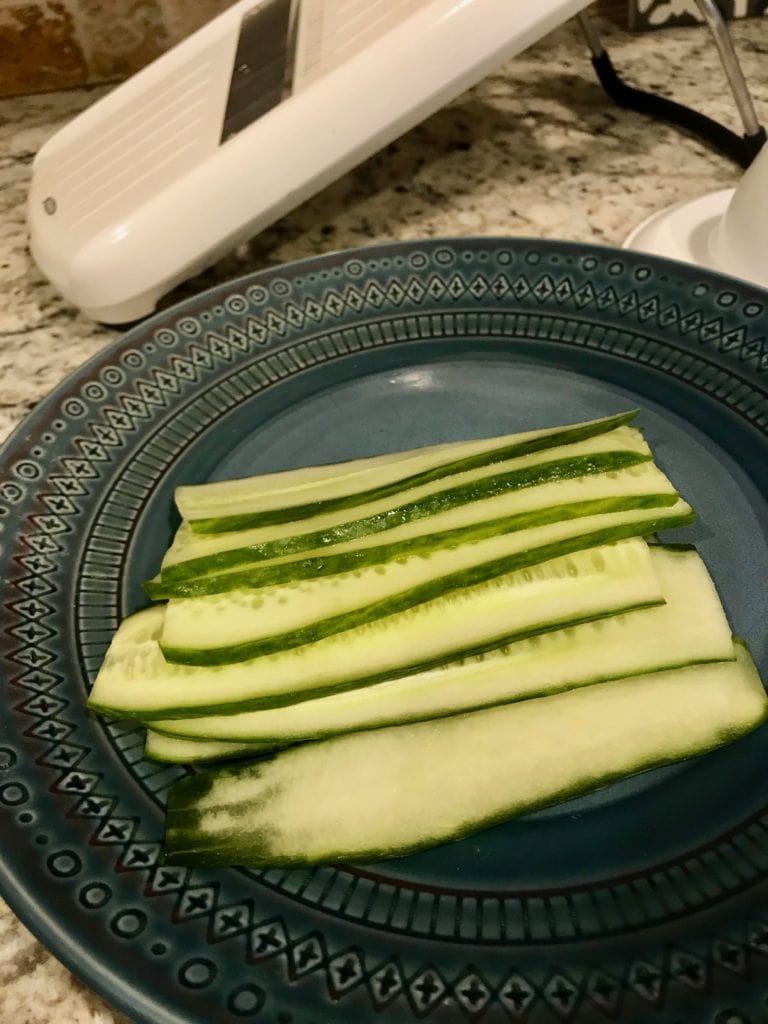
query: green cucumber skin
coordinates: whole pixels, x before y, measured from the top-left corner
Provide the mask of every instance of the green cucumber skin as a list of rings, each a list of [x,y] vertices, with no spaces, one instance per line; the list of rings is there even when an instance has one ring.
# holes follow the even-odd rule
[[[189,559],[164,568],[160,579],[170,594],[174,584],[245,565],[355,540],[427,518],[439,513],[506,493],[547,483],[610,472],[652,461],[652,456],[630,451],[615,451],[553,460],[542,464],[492,475],[470,483],[448,488],[377,514],[318,531],[302,534]]]
[[[241,865],[253,868],[270,867],[285,867],[296,868],[314,866],[316,861],[300,857],[278,857],[247,844],[215,848],[203,846],[188,848],[180,847],[185,835],[194,830],[200,818],[195,809],[196,800],[210,789],[210,783],[202,772],[173,785],[169,793],[166,822],[164,862],[172,865],[213,868]],[[513,819],[599,790],[617,781],[657,768],[691,759],[729,744],[746,733],[742,730],[735,731],[704,751],[693,752],[686,757],[659,757],[629,773],[619,770],[589,784],[579,784],[563,788],[560,792],[529,804],[523,812],[491,815],[469,828],[457,828],[452,834],[441,839],[440,846],[456,842]],[[355,855],[355,863],[364,863],[415,854],[436,847],[436,842],[427,839],[395,850],[385,847],[369,850],[365,856]],[[350,858],[346,850],[330,850],[322,863],[342,862]]]
[[[200,831],[202,815],[198,809],[199,800],[207,795],[217,780],[246,776],[257,779],[261,773],[261,766],[245,764],[239,767],[218,769],[180,780],[171,787],[168,798],[165,840],[165,860],[169,863],[197,867],[217,867],[239,865],[254,867],[299,867],[349,860],[349,850],[328,848],[321,859],[298,856],[277,855],[269,849],[270,835],[255,833],[238,842],[230,837],[215,844]],[[440,837],[439,842],[429,837],[395,847],[368,847],[364,854],[356,853],[353,860],[358,863],[408,855],[460,840],[501,823],[603,788],[613,782],[670,764],[682,762],[723,747],[759,727],[768,717],[768,705],[764,704],[762,714],[723,731],[716,739],[685,752],[677,752],[671,755],[662,751],[630,770],[619,768],[604,773],[598,778],[567,785],[538,799],[528,799],[523,807],[515,806],[474,821],[469,827],[462,825]],[[330,745],[345,741],[345,737],[321,741]]]
[[[400,594],[308,625],[293,631],[223,648],[194,649],[173,647],[161,644],[161,650],[168,661],[194,665],[217,665],[245,661],[314,642],[328,636],[413,607],[456,589],[463,589],[504,574],[580,550],[632,537],[648,535],[659,530],[689,525],[696,520],[692,510],[668,517],[653,517],[602,529],[531,549],[439,578]]]
[[[220,752],[214,755],[203,755],[192,757],[188,757],[183,760],[161,754],[153,750],[145,749],[144,758],[157,764],[175,764],[204,765],[218,763],[222,761],[247,760],[252,761],[261,756],[272,756],[274,751],[262,751],[253,747],[249,750],[247,744],[231,744],[239,749],[227,751],[223,742]]]
[[[471,661],[479,656],[498,653],[530,637],[556,632],[562,627],[552,624],[544,628],[535,628],[509,636],[489,639],[486,643],[463,647],[459,657],[444,654],[413,666],[406,666],[396,672],[383,672],[376,676],[361,677],[333,684],[321,683],[310,689],[297,692],[291,689],[279,703],[273,697],[267,710],[310,702],[354,690],[361,691],[384,682],[407,678],[416,674]],[[561,688],[550,687],[541,691],[530,690],[523,694],[478,703],[472,708],[436,711],[433,706],[427,715],[421,712],[405,717],[400,710],[396,717],[387,717],[393,714],[392,709],[382,712],[379,718],[363,724],[355,723],[354,732],[434,718],[449,716],[454,713],[511,703],[572,688],[568,682]],[[316,722],[317,732],[289,730],[260,731],[256,737],[241,733],[231,737],[217,732],[215,738],[241,742],[288,743],[327,738],[353,730],[347,725],[336,729],[328,727],[327,722],[323,726]],[[161,719],[152,721],[153,731],[171,736],[189,736],[196,739],[214,739],[197,728],[188,732],[191,722],[215,715],[223,722],[238,713],[229,706],[220,704],[211,709],[208,716],[197,713],[183,714],[180,720]],[[642,670],[651,673],[729,660],[724,650],[703,657],[700,647],[683,660],[659,662]],[[675,559],[692,555],[701,562],[695,550],[691,545],[663,544],[650,548]],[[609,674],[597,672],[580,685],[588,685],[628,676],[636,673],[615,671]],[[586,621],[592,624],[627,612],[609,612],[599,615],[592,615]],[[500,664],[499,671],[507,675],[513,670]],[[579,627],[578,621],[568,621],[567,628]],[[631,618],[640,608],[627,609]],[[720,603],[713,588],[714,600],[721,609]],[[323,717],[321,710],[316,708],[314,714]],[[182,709],[174,708],[174,714]]]
[[[248,569],[168,583],[163,574],[159,582],[152,580],[145,583],[145,590],[153,600],[199,597],[224,593],[237,589],[254,589],[347,572],[413,555],[424,555],[444,548],[537,527],[598,514],[631,510],[670,507],[679,501],[679,495],[661,493],[596,499],[527,512],[386,544],[338,553],[312,553],[294,561],[252,567]]]
[[[475,657],[512,643],[551,631],[595,621],[615,615],[657,606],[661,601],[647,601],[577,618],[570,618],[495,637],[484,644],[450,650],[437,657],[389,670],[313,689],[283,693],[214,705],[191,707],[167,707],[155,712],[129,710],[114,708],[89,699],[88,704],[89,709],[110,717],[139,720],[155,729],[155,723],[178,715],[184,718],[204,717],[214,713],[233,714],[242,711],[271,710],[323,696],[329,696],[396,678],[402,678],[443,666],[459,658]],[[163,735],[179,735],[157,729]]]
[[[486,466],[515,457],[531,454],[564,444],[572,443],[600,435],[628,423],[636,417],[640,410],[633,410],[626,413],[552,432],[524,442],[519,442],[462,459],[451,461],[383,486],[336,498],[267,511],[229,516],[189,520],[190,525],[195,532],[204,533],[230,532],[260,526],[272,525],[311,518],[322,513],[351,508],[366,502],[387,497],[408,488],[423,485],[459,473]]]
[[[402,725],[409,725],[428,720],[436,720],[453,717],[457,714],[469,714],[479,710],[487,710],[532,699],[538,699],[567,692],[573,687],[565,684],[559,687],[531,691],[522,696],[492,701],[456,712],[450,709],[431,711],[429,717],[397,718],[386,718],[357,725],[352,729],[343,726],[335,730],[325,730],[313,735],[302,735],[300,739],[276,734],[270,737],[261,737],[259,742],[274,744],[275,752],[279,746],[286,747],[291,744],[329,740],[354,732],[365,732]],[[315,698],[320,698],[385,681],[373,678],[311,692],[306,698],[303,693],[295,700],[271,705],[270,709]],[[665,663],[647,668],[648,674],[687,668],[697,665],[719,664],[720,659],[703,659],[694,661],[682,661],[678,663]],[[188,737],[159,725],[157,721],[145,719],[158,734],[172,738],[187,738],[210,742],[198,736]],[[589,683],[579,684],[584,687],[633,677],[634,673],[623,675],[616,674],[595,676]],[[446,665],[447,661],[441,660],[416,667],[404,672],[402,677]],[[512,636],[495,646],[499,647],[548,631],[543,629],[537,634],[531,631],[525,634]],[[489,646],[467,652],[467,657],[490,652],[497,648]],[[234,713],[232,704],[218,707],[222,718]],[[598,621],[599,617],[568,622],[566,626],[577,626],[585,622]],[[629,610],[637,611],[654,605],[640,605]],[[196,713],[185,713],[185,719],[200,717]],[[259,710],[253,707],[244,709],[241,705],[240,710]],[[553,625],[553,630],[564,626]],[[604,618],[612,613],[607,613]]]

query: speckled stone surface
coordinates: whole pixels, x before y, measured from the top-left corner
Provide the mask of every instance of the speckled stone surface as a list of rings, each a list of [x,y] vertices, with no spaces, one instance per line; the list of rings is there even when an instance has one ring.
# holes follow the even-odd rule
[[[596,84],[579,35],[568,25],[508,65],[192,283],[178,290],[175,299],[247,271],[331,250],[392,240],[451,235],[529,235],[617,244],[643,217],[672,202],[736,183],[736,167],[673,130],[614,108]],[[54,292],[31,262],[25,243],[24,206],[33,153],[54,130],[101,95],[98,90],[81,90],[0,102],[0,437],[4,437],[65,375],[109,342],[116,334],[87,320]],[[126,1020],[80,984],[41,947],[0,900],[0,1024],[101,1024]],[[631,37],[609,28],[605,34],[614,62],[636,83],[656,88],[735,126],[735,114],[712,43],[702,28]],[[768,78],[764,75],[768,41],[768,21],[755,19],[732,26],[762,121],[768,121]]]

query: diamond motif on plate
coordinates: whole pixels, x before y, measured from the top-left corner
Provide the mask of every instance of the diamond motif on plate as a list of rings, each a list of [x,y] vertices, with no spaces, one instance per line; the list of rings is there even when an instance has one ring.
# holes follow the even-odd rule
[[[254,960],[267,958],[282,952],[288,947],[288,940],[283,922],[276,917],[261,923],[250,932],[248,945],[250,958]]]
[[[178,356],[174,356],[171,361],[171,365],[176,376],[191,382],[196,381],[199,377],[199,371],[192,361]],[[124,398],[122,403],[127,410],[129,399]],[[146,406],[144,406],[144,415],[146,415]],[[138,400],[133,399],[133,404]],[[137,415],[134,411],[133,415]]]
[[[694,310],[681,319],[680,323],[683,334],[689,333],[698,329],[701,324],[703,319],[700,311]]]
[[[743,361],[754,360],[760,363],[766,351],[764,339],[754,339],[742,346],[739,352],[739,358]]]
[[[500,299],[509,292],[511,287],[509,279],[505,274],[499,273],[494,279],[491,285],[491,290],[494,296],[498,299]]]
[[[643,961],[635,961],[630,968],[627,980],[628,985],[637,993],[651,1003],[656,1003],[660,998],[663,986],[661,972],[655,967]]]
[[[78,511],[77,507],[66,495],[60,494],[44,494],[40,496],[42,500],[51,511],[58,514],[67,515],[72,515]]]
[[[41,600],[35,597],[29,597],[19,601],[10,603],[9,607],[26,618],[37,618],[51,614],[54,610],[52,606]]]
[[[596,300],[596,304],[600,310],[604,310],[618,303],[618,296],[615,290],[612,286],[608,286],[597,295]]]
[[[91,455],[85,456],[102,462],[109,457],[102,446],[115,447],[120,446],[123,442],[121,435],[116,429],[99,422],[88,424],[91,432],[98,442],[98,446],[94,447],[92,444],[86,444],[90,439],[79,439],[76,442],[84,454],[90,451]],[[103,459],[96,454],[97,449],[101,451]],[[79,443],[82,440],[83,444]]]
[[[125,412],[111,407],[106,407],[102,411],[115,431],[120,432],[128,432],[136,429],[136,425],[132,417]]]
[[[412,301],[418,303],[422,300],[426,290],[424,285],[420,279],[412,277],[407,283],[405,289],[408,296]]]
[[[617,304],[620,311],[625,315],[627,315],[638,308],[640,301],[637,291],[631,291],[631,292],[624,294],[619,300]]]
[[[91,773],[75,771],[65,774],[53,787],[56,791],[76,794],[85,794],[90,792],[99,782],[101,776]]]
[[[44,721],[39,723],[25,733],[25,735],[35,736],[46,739],[56,741],[62,739],[72,731],[75,727],[72,723],[64,723],[60,721]]]
[[[531,290],[533,294],[540,303],[546,302],[554,292],[555,288],[554,283],[550,275],[543,275],[536,283]]]
[[[488,280],[483,275],[479,274],[474,277],[469,286],[469,290],[474,297],[478,299],[482,298],[488,291],[490,287]]]
[[[286,305],[284,312],[286,321],[294,327],[299,328],[305,323],[305,314],[295,303],[291,302]],[[346,301],[349,305],[349,294]]]
[[[404,990],[404,982],[401,967],[397,957],[380,966],[368,979],[368,987],[375,1005],[380,1009],[392,1002]]]
[[[88,818],[99,818],[104,817],[112,811],[117,804],[117,798],[110,798],[96,794],[88,794],[77,802],[72,813],[77,817]]]
[[[525,1018],[529,1009],[536,999],[536,991],[530,982],[521,974],[514,972],[506,980],[499,989],[499,998],[514,1020]]]
[[[492,998],[491,990],[485,980],[476,973],[468,973],[453,985],[453,989],[455,997],[464,1010],[471,1016],[480,1015],[488,1006]]]
[[[714,342],[721,338],[723,333],[724,327],[722,319],[716,318],[703,324],[699,330],[699,336],[702,342]]]
[[[132,838],[137,826],[135,819],[123,818],[109,818],[99,829],[96,834],[95,841],[99,843],[109,844],[118,843],[126,843]]]
[[[213,363],[210,352],[197,343],[191,343],[188,350],[189,355],[194,365],[207,370],[212,369]]]
[[[207,886],[198,886],[190,887],[180,894],[174,913],[174,918],[178,920],[185,920],[207,914],[212,910],[215,905],[218,886],[211,885]]]
[[[25,712],[41,716],[54,716],[66,706],[66,702],[46,694],[40,694],[28,700],[18,707]]]
[[[231,348],[227,341],[220,335],[214,332],[210,332],[206,337],[206,341],[210,352],[220,360],[231,361],[233,357]],[[166,385],[166,390],[178,390],[178,382],[173,378],[169,378],[173,380],[174,386]],[[157,373],[154,373],[160,384],[161,382]]]
[[[221,907],[213,914],[209,933],[213,941],[219,941],[247,932],[252,923],[253,909],[248,902]]]
[[[711,958],[717,965],[731,972],[738,974],[744,973],[748,963],[747,952],[742,946],[731,942],[717,941],[713,943]]]
[[[44,756],[40,758],[40,763],[49,767],[68,768],[74,768],[86,756],[88,752],[87,748],[70,744],[60,743],[47,752]]]
[[[38,598],[54,592],[56,588],[48,581],[44,580],[39,576],[28,576],[15,581],[15,586],[27,594]]]
[[[327,973],[329,989],[333,997],[336,998],[355,987],[363,980],[365,972],[360,949],[350,949],[337,955],[327,962]]]
[[[646,321],[658,315],[659,309],[659,303],[657,298],[654,296],[642,303],[638,308],[638,319],[642,322]]]
[[[516,298],[520,300],[529,294],[531,290],[531,285],[525,275],[520,275],[515,279],[511,289]]]
[[[467,291],[467,283],[461,275],[455,272],[451,277],[448,283],[447,288],[448,293],[455,299],[460,297]]]
[[[561,1019],[567,1020],[572,1016],[580,1001],[580,993],[578,987],[569,979],[562,974],[554,974],[545,985],[542,990],[542,994],[549,1005]]]
[[[587,281],[575,292],[574,297],[575,302],[578,308],[583,308],[595,301],[596,293],[594,288],[591,282]]]
[[[44,626],[36,621],[26,621],[21,625],[13,627],[8,631],[10,635],[20,638],[30,645],[35,645],[48,638],[54,635],[54,631],[49,627]]]
[[[70,528],[59,515],[52,514],[47,514],[32,516],[30,518],[37,528],[48,534],[60,534],[69,532]]]
[[[151,415],[146,403],[134,395],[122,395],[120,399],[121,404],[128,415],[134,418],[148,419]],[[186,368],[189,368],[189,372],[193,375],[190,379],[197,379],[197,372],[190,366],[192,365],[175,357],[177,362],[185,367],[185,373],[187,372]],[[182,375],[179,368],[176,368],[177,374]]]
[[[439,275],[433,275],[430,279],[427,285],[427,292],[435,299],[439,299],[446,293],[446,286],[444,281]]]
[[[742,326],[725,332],[720,340],[718,347],[720,351],[725,352],[743,345],[746,339],[746,329]]]
[[[442,998],[447,990],[447,985],[437,971],[431,967],[424,970],[410,981],[408,988],[409,997],[416,1012],[421,1015],[426,1015]]]
[[[287,328],[285,319],[274,310],[270,309],[267,314],[266,319],[266,326],[269,331],[282,337],[287,333]],[[339,296],[339,300],[343,306],[343,301]],[[328,302],[325,307],[328,308]]]
[[[118,862],[117,871],[151,870],[162,857],[162,848],[159,843],[141,842],[135,842],[128,845]]]
[[[400,306],[405,298],[406,294],[404,289],[397,280],[393,280],[386,286],[386,298],[396,306]]]
[[[599,970],[593,972],[586,981],[585,994],[589,999],[606,1012],[613,1014],[617,1012],[621,1001],[622,989],[619,983],[604,972]]]
[[[673,304],[665,308],[659,313],[658,320],[659,324],[664,327],[670,327],[675,324],[679,323],[682,315],[679,307],[675,302]]]
[[[188,869],[178,867],[161,865],[155,869],[148,883],[148,891],[152,896],[177,891],[183,888],[186,882],[188,874]]]
[[[88,489],[80,479],[72,476],[50,476],[49,481],[59,492],[67,496],[88,496]]]
[[[332,316],[337,317],[341,315],[345,308],[344,298],[335,290],[329,290],[324,297],[323,306],[326,312],[330,313]]]
[[[323,966],[326,958],[325,947],[321,936],[317,933],[312,933],[291,948],[289,972],[294,977],[300,977],[313,971]]]
[[[311,298],[308,298],[304,304],[304,313],[311,319],[317,322],[321,321],[323,318],[323,308],[318,302]]]
[[[706,963],[700,958],[679,950],[674,950],[670,957],[669,972],[672,977],[690,987],[696,989],[704,989],[708,982],[708,972]]]

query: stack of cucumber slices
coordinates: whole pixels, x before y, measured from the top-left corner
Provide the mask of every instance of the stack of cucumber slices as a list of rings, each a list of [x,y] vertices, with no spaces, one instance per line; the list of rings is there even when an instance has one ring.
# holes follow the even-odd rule
[[[238,759],[235,763],[191,774],[170,789],[165,848],[172,861],[200,865],[284,865],[393,856],[456,839],[493,823],[592,789],[634,772],[711,750],[758,726],[768,712],[764,689],[746,647],[734,638],[707,569],[693,548],[649,542],[660,530],[691,524],[695,514],[659,468],[630,413],[560,428],[437,446],[339,464],[177,489],[182,524],[147,592],[158,602],[121,623],[94,685],[88,705],[103,714],[147,723],[147,757],[182,764]]]

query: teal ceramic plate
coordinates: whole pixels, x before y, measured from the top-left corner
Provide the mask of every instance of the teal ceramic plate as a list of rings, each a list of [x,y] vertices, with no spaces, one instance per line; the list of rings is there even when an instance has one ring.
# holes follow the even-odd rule
[[[736,629],[747,640],[768,680],[768,297],[745,284],[638,255],[560,243],[477,240],[400,245],[331,256],[247,277],[164,313],[117,341],[43,402],[5,447],[0,466],[4,535],[2,650],[5,677],[0,695],[0,870],[4,895],[35,933],[86,982],[139,1021],[304,1024],[500,1021],[651,1024],[758,1024],[768,1017],[768,728],[694,763],[656,771],[424,854],[374,865],[334,864],[313,870],[207,871],[163,866],[160,842],[166,790],[182,770],[143,762],[141,730],[92,718],[83,708],[86,695],[117,621],[142,603],[141,581],[153,573],[174,527],[174,485],[352,457],[421,444],[560,424],[641,406],[643,425],[661,463],[700,512],[700,523],[683,535],[701,547]]]

